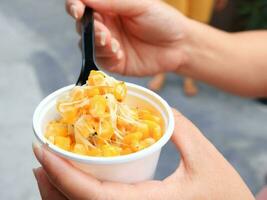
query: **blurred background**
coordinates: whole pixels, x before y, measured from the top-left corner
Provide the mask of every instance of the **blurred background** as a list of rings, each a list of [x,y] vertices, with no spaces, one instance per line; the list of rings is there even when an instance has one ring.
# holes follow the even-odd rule
[[[40,198],[31,169],[38,166],[33,156],[31,148],[31,144],[34,139],[31,123],[33,112],[38,103],[48,94],[61,87],[75,82],[80,71],[81,57],[77,44],[79,39],[75,32],[74,20],[65,13],[64,1],[48,0],[44,1],[24,0],[0,0],[0,7],[0,131],[0,199],[10,200],[17,199],[31,200]],[[182,85],[183,79],[174,75],[168,75],[163,87],[158,93],[174,107],[178,109],[194,122],[237,170],[254,193],[258,192],[264,184],[264,177],[267,172],[267,107],[257,101],[233,96],[201,83],[197,83],[199,91],[198,95],[189,98],[184,95]],[[229,1],[225,9],[215,12],[211,21],[212,25],[228,31],[236,31],[267,28],[267,0],[239,1]],[[176,167],[179,161],[178,154],[170,142],[167,147],[163,150],[156,176],[157,179],[162,179],[171,173]],[[150,78],[138,79],[134,78],[120,77],[119,78],[146,86]]]

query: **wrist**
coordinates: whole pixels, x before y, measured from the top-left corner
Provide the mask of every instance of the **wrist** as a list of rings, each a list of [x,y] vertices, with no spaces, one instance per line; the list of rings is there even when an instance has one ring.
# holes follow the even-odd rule
[[[196,57],[199,52],[201,52],[202,45],[198,43],[200,43],[200,37],[202,37],[198,28],[200,26],[199,23],[187,17],[184,21],[182,33],[181,33],[179,38],[176,44],[176,56],[181,55],[182,55],[182,59],[179,59],[179,60],[175,67],[174,73],[176,73],[184,75],[188,74],[191,70],[189,69],[194,65]]]
[[[209,73],[207,66],[211,66],[218,61],[220,61],[222,57],[220,53],[225,52],[225,42],[229,40],[229,34],[225,32],[216,29],[202,23],[198,22],[194,20],[188,19],[185,28],[184,35],[181,47],[183,53],[185,58],[183,64],[177,67],[175,71],[176,73],[192,77],[192,78],[201,79]]]
[[[188,76],[192,75],[192,71],[197,67],[196,63],[199,62],[200,57],[202,57],[206,55],[204,54],[208,54],[209,48],[205,47],[207,46],[205,39],[206,41],[205,35],[209,34],[202,29],[206,29],[206,25],[205,25],[194,20],[188,18],[187,21],[185,28],[184,33],[182,44],[180,47],[183,54],[185,58],[183,63],[179,66],[177,66],[176,73]]]

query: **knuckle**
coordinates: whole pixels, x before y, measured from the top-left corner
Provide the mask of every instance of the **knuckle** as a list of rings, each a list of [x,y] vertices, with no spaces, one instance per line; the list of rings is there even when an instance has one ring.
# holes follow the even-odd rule
[[[184,116],[174,108],[172,108],[173,114],[175,119],[179,119]]]
[[[70,0],[66,0],[65,5],[66,10],[69,12],[70,7],[72,3],[72,1]]]
[[[55,185],[61,186],[61,178],[59,174],[54,174],[51,176],[50,177],[52,181]]]

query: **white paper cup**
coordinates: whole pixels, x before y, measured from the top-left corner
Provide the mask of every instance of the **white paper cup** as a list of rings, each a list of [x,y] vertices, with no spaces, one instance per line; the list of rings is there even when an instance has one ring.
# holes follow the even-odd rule
[[[46,144],[51,151],[68,160],[75,166],[101,180],[129,183],[133,183],[153,179],[162,147],[169,141],[174,129],[174,119],[172,111],[169,105],[157,94],[143,87],[130,83],[126,83],[127,85],[128,91],[126,100],[128,104],[140,107],[148,107],[157,111],[162,116],[164,123],[164,133],[161,139],[151,146],[141,151],[127,155],[114,157],[97,157],[85,156],[72,153],[59,148],[56,146],[48,142],[44,136],[45,129],[49,121],[53,120],[59,116],[56,110],[56,101],[59,96],[72,89],[74,85],[67,86],[56,91],[48,96],[39,104],[34,113],[33,120],[33,129],[37,138],[42,144]]]

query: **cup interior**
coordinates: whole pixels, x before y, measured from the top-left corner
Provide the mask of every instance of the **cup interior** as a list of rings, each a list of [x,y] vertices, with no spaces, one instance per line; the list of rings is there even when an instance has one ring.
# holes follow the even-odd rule
[[[130,83],[126,83],[128,91],[127,93],[126,102],[128,105],[140,108],[144,108],[152,110],[161,116],[163,120],[162,126],[164,130],[164,133],[161,139],[159,139],[156,143],[145,149],[141,151],[127,155],[120,156],[114,157],[99,157],[85,156],[72,153],[59,148],[56,146],[48,142],[44,136],[47,124],[52,120],[57,119],[59,116],[56,109],[56,102],[59,97],[66,92],[72,89],[74,85],[67,86],[56,91],[48,96],[39,104],[34,113],[33,120],[33,129],[36,136],[40,143],[47,145],[49,149],[61,156],[76,161],[93,164],[102,164],[123,163],[142,158],[149,155],[162,148],[167,142],[170,138],[173,132],[174,126],[174,121],[172,112],[170,106],[160,96],[153,92],[143,87]]]

